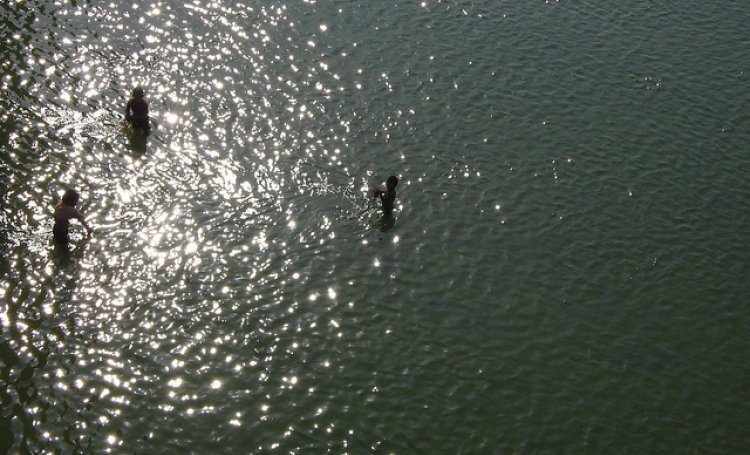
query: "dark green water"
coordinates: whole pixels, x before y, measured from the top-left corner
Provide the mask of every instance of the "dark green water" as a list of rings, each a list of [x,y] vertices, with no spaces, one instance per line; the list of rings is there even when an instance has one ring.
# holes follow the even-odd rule
[[[399,454],[592,453],[747,453],[750,449],[749,263],[750,163],[750,4],[723,0],[711,2],[310,1],[116,2],[38,0],[1,4],[0,182],[2,189],[0,281],[0,453],[395,453]],[[51,245],[52,209],[68,185],[82,192],[80,207],[97,231],[89,238],[75,225],[70,252]],[[149,138],[129,137],[121,126],[123,106],[135,85],[144,85],[155,127]],[[387,225],[364,193],[393,174],[400,176],[395,223]]]

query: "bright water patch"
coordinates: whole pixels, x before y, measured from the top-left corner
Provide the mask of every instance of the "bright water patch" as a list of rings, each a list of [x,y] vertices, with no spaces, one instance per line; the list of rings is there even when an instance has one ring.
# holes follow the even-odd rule
[[[2,233],[0,337],[0,451],[166,452],[315,453],[411,453],[747,451],[748,318],[743,317],[747,292],[748,142],[747,7],[729,2],[668,4],[600,2],[596,4],[426,1],[422,2],[67,2],[39,1],[1,5],[2,46]],[[52,208],[66,185],[82,192],[81,208],[97,230],[90,239],[74,229],[71,252],[51,246]],[[134,85],[144,85],[156,128],[149,138],[129,137],[121,127],[123,105]],[[393,174],[400,176],[395,225],[386,225],[364,193]]]

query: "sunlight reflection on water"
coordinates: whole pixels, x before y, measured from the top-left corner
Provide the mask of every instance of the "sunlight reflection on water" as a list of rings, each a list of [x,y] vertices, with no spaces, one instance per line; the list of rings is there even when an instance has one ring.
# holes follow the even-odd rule
[[[678,345],[742,319],[725,306],[717,319],[698,317],[700,324],[677,314],[694,282],[710,282],[683,264],[689,256],[709,272],[718,260],[726,270],[743,272],[744,262],[711,242],[736,230],[720,223],[746,211],[742,201],[722,205],[715,174],[723,172],[734,196],[745,180],[726,170],[747,168],[740,153],[709,161],[722,150],[741,150],[744,72],[726,71],[732,81],[681,66],[699,51],[683,39],[663,40],[665,20],[683,12],[653,4],[634,15],[627,6],[547,3],[493,5],[439,0],[414,3],[167,1],[116,3],[43,0],[0,5],[8,38],[3,49],[2,174],[2,229],[0,340],[0,451],[153,452],[217,451],[308,453],[397,453],[472,452],[621,447],[643,452],[621,428],[642,430],[641,403],[676,403],[674,413],[650,409],[667,453],[687,436],[672,427],[681,415],[716,415],[699,406],[680,413],[681,385],[706,390],[701,378]],[[52,207],[68,185],[81,192],[80,208],[97,229],[90,238],[75,224],[70,251],[50,245]],[[135,85],[143,86],[151,108],[152,132],[148,137],[122,125],[124,104]],[[393,173],[400,176],[397,221],[381,219],[378,203],[362,196]],[[678,84],[688,81],[702,88],[722,85],[734,91],[709,96],[728,104],[694,113],[706,100]],[[724,439],[711,428],[740,428],[727,419],[702,422],[713,441]],[[711,57],[739,62],[746,45],[711,53]],[[710,299],[733,285],[713,275]],[[725,384],[717,382],[705,402],[722,402]],[[687,30],[709,34],[711,21],[691,23]],[[588,409],[580,391],[604,407]],[[727,377],[746,377],[737,366]],[[703,235],[717,225],[721,235]]]
[[[335,237],[337,212],[362,211],[354,193],[339,193],[355,179],[327,182],[329,173],[347,174],[339,155],[350,146],[345,138],[350,120],[336,119],[324,106],[335,90],[344,90],[344,83],[329,63],[308,54],[322,44],[321,36],[297,36],[295,23],[286,16],[287,6],[271,7],[196,1],[180,5],[156,1],[147,7],[79,6],[57,1],[49,16],[36,17],[50,33],[23,39],[39,39],[15,83],[38,101],[25,107],[29,117],[38,118],[35,140],[16,134],[10,137],[11,146],[33,150],[54,149],[30,170],[39,181],[11,189],[36,221],[36,236],[45,237],[50,228],[47,219],[49,196],[32,194],[38,188],[74,185],[83,195],[81,207],[98,230],[90,240],[73,233],[79,258],[62,269],[69,271],[67,296],[44,311],[67,326],[55,345],[77,360],[61,363],[60,371],[78,371],[75,383],[59,380],[53,387],[68,395],[67,401],[97,402],[97,426],[106,425],[126,414],[138,422],[131,398],[150,396],[161,412],[193,418],[199,415],[232,415],[226,423],[236,427],[267,420],[274,409],[269,403],[250,411],[228,412],[216,392],[225,390],[275,401],[301,384],[301,376],[288,368],[274,373],[279,357],[297,356],[311,345],[305,338],[325,330],[342,331],[341,320],[319,325],[320,315],[296,315],[310,280],[298,251],[318,250]],[[132,86],[144,85],[155,132],[138,148],[122,140],[120,107]],[[332,195],[340,200],[317,221],[304,221],[311,195]],[[309,293],[309,303],[324,297],[336,306],[338,285]],[[96,440],[87,423],[74,430],[80,439]],[[257,377],[257,385],[238,386],[236,373]],[[102,442],[109,447],[123,446],[118,432],[107,436]],[[28,288],[40,286],[32,270],[23,280]],[[54,302],[60,282],[43,285]],[[51,427],[44,438],[59,441],[63,436]],[[301,397],[313,398],[315,388],[308,387]],[[169,426],[155,430],[165,436],[173,431]],[[328,25],[319,23],[316,33],[326,33]],[[251,358],[238,351],[250,347]],[[70,338],[74,344],[66,348],[63,339]],[[75,309],[67,307],[75,293]]]

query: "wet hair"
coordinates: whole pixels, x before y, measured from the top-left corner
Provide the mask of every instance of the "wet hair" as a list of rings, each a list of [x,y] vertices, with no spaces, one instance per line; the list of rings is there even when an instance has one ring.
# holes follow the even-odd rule
[[[77,203],[79,199],[79,195],[76,191],[71,189],[67,189],[64,194],[62,198],[62,202],[66,204],[66,205],[75,206]]]
[[[387,180],[386,184],[387,188],[391,189],[396,187],[398,183],[398,178],[395,176],[390,176]]]
[[[133,97],[143,97],[144,95],[144,91],[142,87],[141,86],[137,86],[137,87],[133,89],[132,94]]]

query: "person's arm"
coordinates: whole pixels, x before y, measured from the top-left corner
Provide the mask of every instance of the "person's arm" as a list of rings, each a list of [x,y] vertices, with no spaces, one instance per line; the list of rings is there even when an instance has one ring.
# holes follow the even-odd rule
[[[76,210],[75,211],[75,216],[82,224],[85,228],[89,234],[91,234],[93,230],[87,223],[83,215],[80,211]]]
[[[130,112],[131,108],[131,103],[129,100],[127,104],[126,103],[125,116],[125,120],[130,122],[131,118]]]

